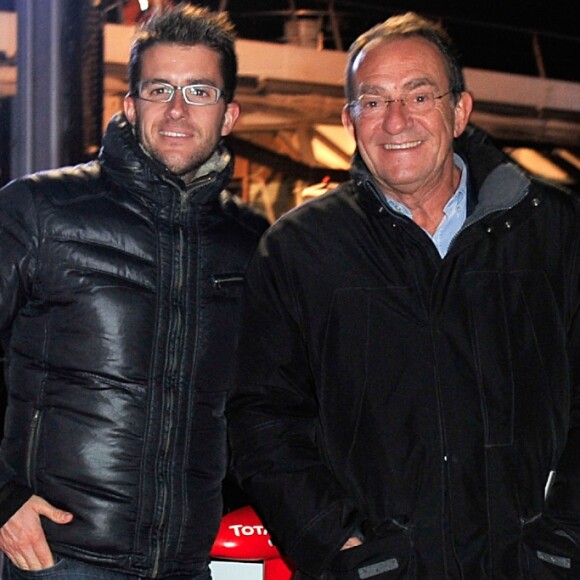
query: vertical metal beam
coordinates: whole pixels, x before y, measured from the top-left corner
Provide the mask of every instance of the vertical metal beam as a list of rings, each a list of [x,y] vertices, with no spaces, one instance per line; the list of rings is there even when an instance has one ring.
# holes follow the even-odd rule
[[[16,0],[18,27],[18,47],[17,58],[18,76],[17,93],[12,111],[12,125],[13,147],[11,159],[11,177],[17,177],[32,172],[77,163],[86,159],[87,145],[84,132],[86,121],[83,117],[88,105],[87,92],[82,90],[87,86],[86,71],[102,65],[102,55],[98,54],[98,42],[91,44],[97,48],[88,55],[84,49],[90,30],[87,24],[95,13],[91,11],[95,3],[90,0]],[[98,87],[90,87],[89,97],[98,93]],[[102,115],[102,109],[97,108],[94,115]]]
[[[334,44],[335,49],[339,51],[343,51],[343,46],[338,19],[336,13],[334,4],[334,0],[328,0],[328,9],[330,21]]]
[[[18,30],[18,49],[17,56],[18,78],[17,93],[13,110],[13,140],[14,146],[11,166],[13,177],[34,171],[58,166],[61,162],[62,136],[58,128],[58,121],[61,117],[59,96],[61,91],[58,69],[62,66],[59,55],[62,5],[65,0],[17,0]]]
[[[541,46],[538,34],[535,31],[532,36],[532,39],[534,55],[538,71],[538,75],[542,78],[547,78],[546,70]]]

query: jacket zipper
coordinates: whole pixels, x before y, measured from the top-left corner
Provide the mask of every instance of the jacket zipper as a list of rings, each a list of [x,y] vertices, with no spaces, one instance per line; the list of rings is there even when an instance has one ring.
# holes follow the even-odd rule
[[[27,450],[26,470],[28,486],[32,489],[34,489],[33,480],[33,460],[36,448],[38,428],[40,420],[40,410],[36,409],[32,418],[31,427]]]
[[[173,379],[178,373],[178,354],[181,349],[175,348],[167,370],[171,381],[170,388],[162,394],[167,400],[165,407],[168,424],[164,430],[167,434],[164,439],[163,446],[163,460],[162,469],[164,473],[167,467],[171,442],[171,434],[173,430],[172,414],[174,401],[173,396]],[[174,284],[170,291],[177,289],[178,295],[183,287],[183,260],[185,243],[183,225],[179,224],[179,230],[177,270]],[[165,523],[167,508],[168,490],[166,481],[163,477],[160,498],[161,505],[160,526]],[[157,545],[155,549],[152,573],[152,577],[157,577],[164,541],[163,535],[159,534]],[[172,333],[177,343],[182,335],[181,302],[177,300],[177,313],[175,317],[175,323]],[[180,213],[183,218],[187,213],[187,205],[188,197],[187,192],[180,190]]]

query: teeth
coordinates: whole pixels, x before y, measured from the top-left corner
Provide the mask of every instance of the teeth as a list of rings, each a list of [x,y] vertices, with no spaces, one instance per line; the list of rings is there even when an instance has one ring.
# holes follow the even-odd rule
[[[416,141],[414,142],[405,143],[399,144],[385,144],[383,147],[388,150],[401,150],[413,148],[419,145],[420,145],[421,141]]]
[[[165,136],[174,137],[186,137],[187,135],[183,133],[172,132],[168,131],[161,131],[160,133]]]

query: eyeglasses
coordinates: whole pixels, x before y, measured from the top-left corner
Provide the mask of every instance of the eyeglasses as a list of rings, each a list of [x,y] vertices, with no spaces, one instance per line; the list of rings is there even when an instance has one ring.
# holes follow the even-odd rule
[[[137,86],[137,96],[142,99],[147,101],[159,103],[166,103],[171,101],[178,90],[181,91],[184,101],[188,104],[198,106],[204,106],[216,104],[224,92],[215,86],[203,84],[193,84],[180,87],[174,86],[168,83],[157,81],[140,81]]]
[[[440,95],[436,95],[431,91],[420,89],[412,91],[397,99],[386,99],[378,95],[363,94],[354,101],[350,102],[348,106],[354,109],[356,113],[362,117],[369,118],[383,116],[391,104],[399,102],[411,114],[426,114],[434,108],[436,101],[452,93],[452,89]]]

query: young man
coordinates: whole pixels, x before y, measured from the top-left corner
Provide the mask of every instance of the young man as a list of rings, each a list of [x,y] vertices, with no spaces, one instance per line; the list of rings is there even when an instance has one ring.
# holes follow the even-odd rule
[[[124,114],[115,115],[108,126],[97,162],[25,177],[6,186],[0,195],[0,330],[6,357],[8,399],[5,434],[0,451],[0,547],[9,559],[5,578],[33,577],[110,579],[155,578],[208,579],[209,554],[222,514],[221,485],[226,465],[225,403],[231,381],[231,366],[238,329],[238,314],[244,271],[267,221],[239,204],[225,189],[232,175],[233,159],[221,139],[232,131],[240,110],[233,100],[237,71],[233,29],[225,15],[183,4],[155,14],[142,26],[132,47],[129,68],[130,90],[125,99]]]
[[[282,217],[263,238],[248,273],[237,386],[229,408],[235,472],[277,545],[309,576],[328,579],[524,579],[580,578],[580,204],[572,196],[526,176],[482,134],[467,126],[473,105],[448,36],[440,26],[412,13],[392,18],[365,33],[349,50],[344,123],[357,142],[351,181]],[[554,482],[545,500],[546,484],[555,470]]]

